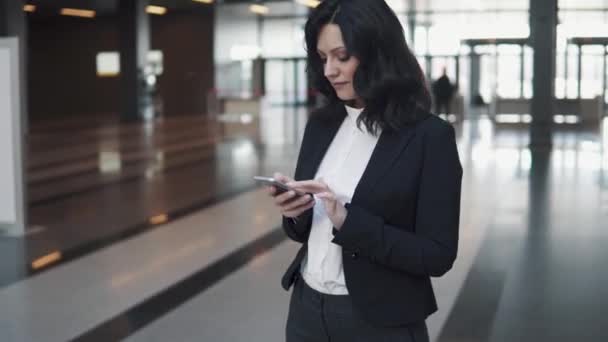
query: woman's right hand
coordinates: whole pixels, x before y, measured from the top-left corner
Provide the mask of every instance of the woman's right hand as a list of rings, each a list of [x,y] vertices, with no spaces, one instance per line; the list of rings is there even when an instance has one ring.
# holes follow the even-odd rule
[[[302,196],[298,196],[292,191],[285,192],[276,196],[277,190],[273,185],[267,188],[268,195],[272,196],[276,206],[280,209],[283,216],[290,218],[295,218],[299,216],[304,212],[314,206],[315,202],[314,198],[309,194]],[[279,173],[275,173],[273,176],[275,180],[284,183],[292,182],[292,179]]]

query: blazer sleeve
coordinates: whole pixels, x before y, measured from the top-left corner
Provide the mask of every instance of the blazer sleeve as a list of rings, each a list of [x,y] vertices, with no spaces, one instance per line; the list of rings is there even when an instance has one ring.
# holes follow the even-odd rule
[[[312,224],[312,219],[313,209],[311,208],[303,213],[295,219],[283,216],[282,221],[282,225],[283,229],[289,238],[297,242],[303,243],[307,242]],[[312,136],[314,133],[314,120],[309,118],[305,129],[301,145],[294,175],[295,180],[301,180],[302,176],[301,176],[303,165],[309,159],[308,157],[313,149],[314,140]]]
[[[309,236],[312,223],[312,209],[309,209],[301,215],[296,219],[294,219],[283,216],[282,225],[285,232],[289,238],[297,242],[303,243],[307,242]]]
[[[423,164],[421,169],[414,230],[406,230],[385,223],[383,218],[357,205],[346,205],[348,212],[344,223],[339,231],[335,231],[333,242],[350,251],[354,251],[382,265],[405,272],[422,276],[441,276],[451,269],[457,255],[462,169],[459,160],[453,126],[443,125],[438,129],[428,131],[423,149]]]

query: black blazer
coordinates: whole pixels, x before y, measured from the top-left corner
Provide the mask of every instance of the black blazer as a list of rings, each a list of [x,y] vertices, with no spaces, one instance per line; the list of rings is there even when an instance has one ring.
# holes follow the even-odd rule
[[[395,133],[382,132],[369,162],[355,190],[351,203],[346,204],[348,213],[342,228],[334,231],[334,242],[342,247],[345,281],[355,309],[370,322],[382,326],[395,326],[421,321],[438,309],[429,276],[441,276],[451,268],[457,253],[462,170],[459,160],[453,126],[435,116],[420,110],[417,122]],[[322,109],[308,120],[298,159],[294,179],[299,180],[313,179],[329,145],[347,114],[343,106],[339,104]],[[300,264],[307,251],[307,243],[312,221],[312,208],[301,215],[297,222],[283,217],[283,228],[290,238],[303,244],[281,281],[287,291],[299,274]]]

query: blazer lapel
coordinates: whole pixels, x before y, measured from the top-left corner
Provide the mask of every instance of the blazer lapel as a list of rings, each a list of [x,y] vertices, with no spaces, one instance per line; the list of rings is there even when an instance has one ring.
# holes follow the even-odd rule
[[[325,115],[327,117],[319,120],[326,120],[318,126],[319,128],[314,140],[315,147],[310,159],[302,165],[303,169],[301,175],[303,179],[313,179],[319,167],[321,162],[338,130],[347,114],[343,105],[339,105],[328,108],[334,113],[320,113],[317,115]]]
[[[352,202],[359,202],[361,198],[367,198],[373,190],[374,186],[391,167],[408,144],[415,135],[415,129],[413,125],[400,130],[400,132],[392,133],[383,132],[380,137],[370,159],[353,195]]]

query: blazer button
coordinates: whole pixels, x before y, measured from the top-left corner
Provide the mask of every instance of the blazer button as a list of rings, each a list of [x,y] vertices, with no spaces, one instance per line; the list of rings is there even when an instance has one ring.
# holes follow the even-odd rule
[[[357,259],[358,255],[358,254],[357,252],[353,252],[351,255],[352,260],[353,259]]]

